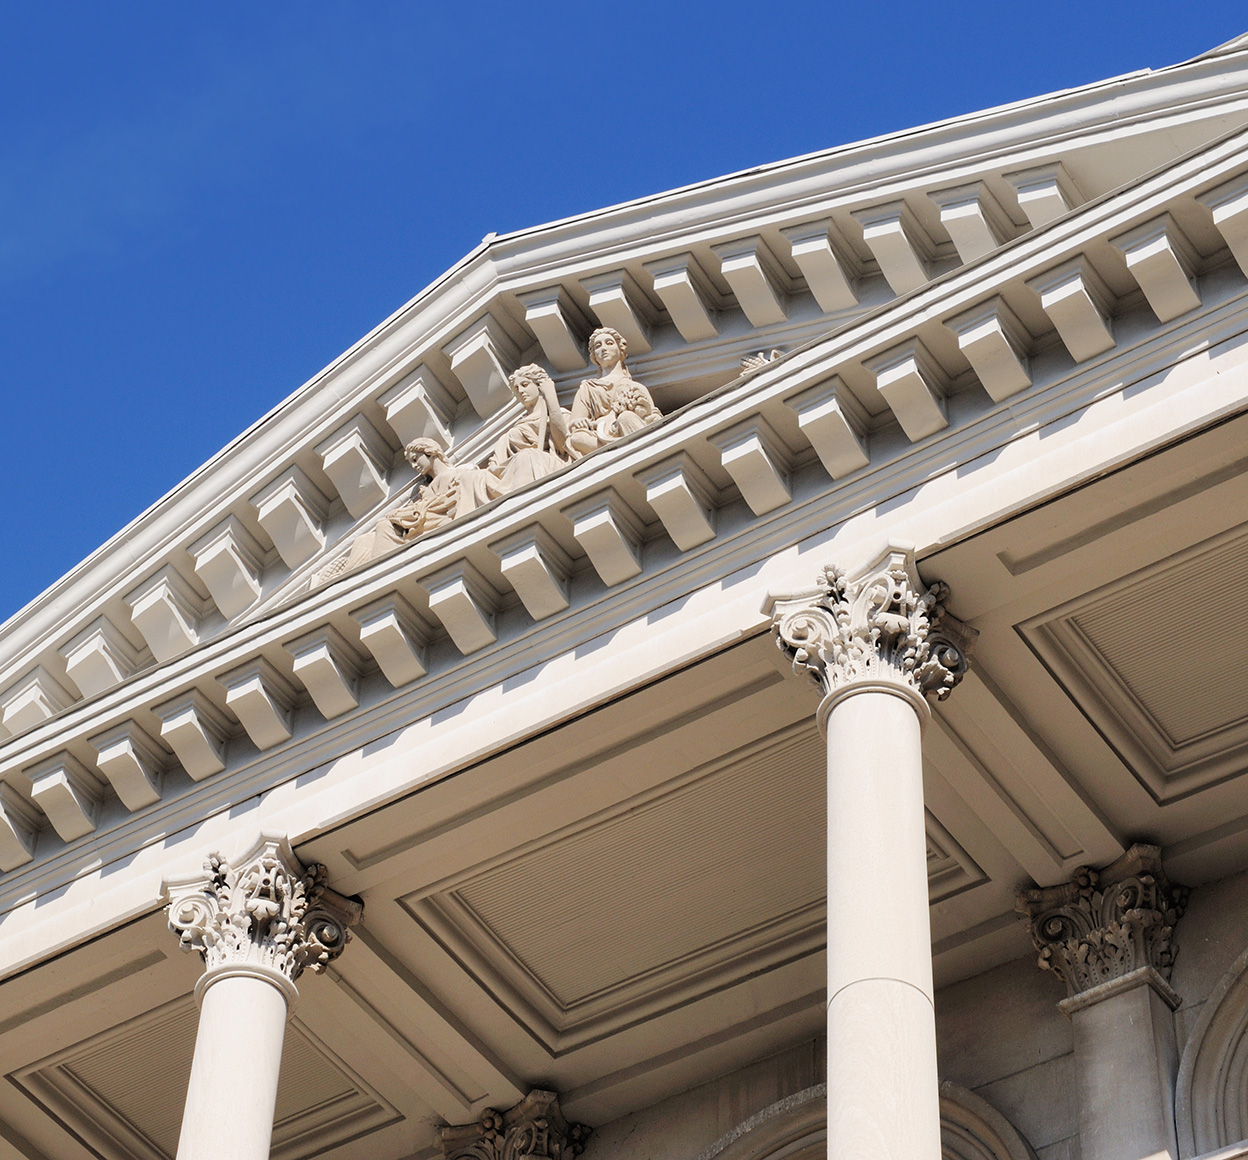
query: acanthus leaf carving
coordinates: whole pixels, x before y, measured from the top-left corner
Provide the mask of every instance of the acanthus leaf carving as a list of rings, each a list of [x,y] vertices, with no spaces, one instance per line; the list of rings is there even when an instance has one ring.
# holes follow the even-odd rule
[[[582,1124],[569,1124],[563,1116],[556,1092],[538,1089],[529,1092],[522,1101],[506,1112],[487,1109],[477,1123],[442,1128],[441,1141],[446,1160],[572,1160],[582,1152],[592,1129]]]
[[[859,577],[851,577],[840,567],[830,566],[821,571],[816,589],[773,602],[773,627],[779,648],[791,656],[795,670],[809,672],[829,694],[843,687],[861,682],[883,682],[904,685],[920,696],[944,700],[967,672],[971,647],[978,634],[946,611],[949,588],[939,581],[926,588],[918,578],[911,553],[891,548],[880,563]]]
[[[265,834],[246,856],[232,863],[215,852],[206,859],[202,873],[166,882],[168,920],[184,951],[199,952],[209,970],[245,963],[277,970],[293,984],[306,969],[317,974],[342,952],[350,938],[349,928],[360,920],[363,905],[328,888],[326,867],[316,864],[306,868],[297,860],[286,839]]]
[[[1184,911],[1189,890],[1170,883],[1164,874],[1158,846],[1135,844],[1114,863],[1100,871],[1082,866],[1068,883],[1020,893],[1015,909],[1027,919],[1032,939],[1039,954],[1038,965],[1061,976],[1072,997],[1146,967],[1168,980],[1175,957],[1174,927]]]

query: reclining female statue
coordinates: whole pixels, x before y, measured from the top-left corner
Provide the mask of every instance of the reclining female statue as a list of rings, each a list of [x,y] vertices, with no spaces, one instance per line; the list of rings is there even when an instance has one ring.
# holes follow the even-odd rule
[[[451,464],[441,446],[432,439],[418,438],[405,445],[404,454],[407,461],[426,482],[420,485],[414,497],[379,517],[371,530],[361,533],[352,543],[349,553],[335,560],[314,575],[310,587],[315,587],[399,548],[424,533],[441,527],[501,494],[498,477],[484,468]]]
[[[633,379],[625,364],[627,342],[619,332],[609,326],[594,330],[589,339],[589,355],[600,371],[599,378],[584,380],[579,386],[572,405],[568,446],[573,457],[578,458],[602,445],[656,422],[662,417],[647,389]]]

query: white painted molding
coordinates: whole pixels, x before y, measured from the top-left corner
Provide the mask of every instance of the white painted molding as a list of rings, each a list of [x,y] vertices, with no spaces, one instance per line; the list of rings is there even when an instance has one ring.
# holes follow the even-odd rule
[[[1033,228],[1041,228],[1083,203],[1084,199],[1073,179],[1060,161],[1004,174],[1004,179],[1014,187],[1019,204]]]
[[[0,700],[0,720],[10,734],[18,734],[39,724],[72,705],[76,699],[43,667],[38,665],[7,691]]]
[[[643,523],[613,487],[609,487],[562,511],[572,522],[574,536],[586,553],[605,586],[612,587],[642,573]]]
[[[1113,296],[1102,278],[1085,256],[1081,255],[1028,280],[1026,284],[1039,296],[1042,307],[1056,328],[1072,358],[1078,363],[1086,361],[1113,348],[1115,344],[1111,324]]]
[[[284,648],[293,657],[293,670],[297,679],[303,683],[323,717],[329,721],[359,707],[358,684],[363,663],[358,651],[332,626],[327,625],[284,644]]]
[[[869,464],[866,438],[867,418],[860,404],[845,388],[840,376],[833,375],[826,382],[818,384],[785,400],[785,404],[797,415],[799,427],[816,451],[825,469],[833,479],[839,479]]]
[[[292,712],[298,694],[293,684],[264,657],[260,656],[216,678],[226,691],[226,705],[238,718],[257,749],[264,751],[289,740],[292,734]]]
[[[671,539],[681,551],[687,551],[707,542],[715,536],[715,501],[716,489],[707,475],[687,453],[683,451],[638,474],[636,478],[645,488],[646,500],[658,515]]]
[[[252,496],[249,501],[257,511],[260,524],[272,540],[287,568],[295,569],[323,550],[325,543],[324,524],[329,508],[329,500],[298,466],[292,466],[261,490]]]
[[[1164,323],[1198,308],[1202,303],[1194,280],[1199,257],[1190,240],[1168,212],[1126,233],[1110,239],[1110,244],[1122,251],[1129,269],[1139,284],[1159,321]]]
[[[500,596],[472,564],[465,560],[437,572],[422,582],[428,593],[430,609],[443,625],[461,654],[469,655],[496,641],[495,619]]]
[[[137,588],[127,594],[125,600],[131,609],[131,619],[142,635],[156,660],[163,663],[194,647],[199,641],[199,623],[203,610],[202,600],[183,575],[171,565],[167,565]]]
[[[585,341],[591,327],[562,284],[557,284],[550,287],[522,294],[517,297],[525,311],[525,321],[537,337],[544,353],[556,370],[568,372],[584,369],[589,363]]]
[[[195,572],[208,589],[217,608],[230,621],[255,603],[261,593],[261,577],[265,552],[258,540],[235,515],[231,515],[190,546],[189,552],[195,560]]]
[[[231,730],[228,719],[198,688],[153,707],[153,713],[161,722],[161,737],[172,749],[185,772],[195,781],[200,781],[225,769],[226,741]]]
[[[459,334],[442,348],[451,365],[452,370],[460,382],[478,415],[486,419],[511,399],[506,376],[516,367],[519,356],[518,347],[491,314],[487,314]]]
[[[949,234],[963,263],[969,263],[987,255],[1011,238],[1015,232],[1008,216],[998,200],[981,180],[928,193],[929,198],[939,207],[941,224]]]
[[[6,783],[0,783],[0,871],[9,872],[31,861],[36,847],[42,818],[36,809],[29,803],[11,786]]]
[[[721,271],[751,325],[761,327],[783,324],[787,319],[785,305],[789,288],[789,279],[761,236],[756,235],[712,247],[721,264]]]
[[[1026,329],[1005,301],[999,296],[945,322],[945,326],[957,337],[959,347],[970,363],[985,390],[994,401],[1001,402],[1032,386],[1028,352],[1032,340]]]
[[[747,504],[755,515],[761,516],[790,502],[791,496],[789,477],[792,469],[791,454],[768,423],[760,417],[755,417],[710,437],[708,441],[719,451],[722,465],[736,484]]]
[[[653,349],[650,332],[656,312],[629,272],[622,270],[580,279],[580,284],[589,295],[589,305],[601,324],[617,329],[627,341],[629,355],[649,353]]]
[[[363,415],[357,415],[351,422],[340,428],[316,447],[326,475],[330,479],[350,514],[357,519],[361,518],[388,496],[388,475],[394,452],[385,439]]]
[[[790,243],[792,256],[801,271],[814,298],[825,313],[834,313],[854,307],[858,302],[856,283],[861,274],[861,266],[851,249],[836,229],[830,217],[784,229],[780,232]]]
[[[66,672],[84,698],[95,696],[118,684],[136,671],[139,666],[140,653],[110,620],[101,616],[76,635],[59,650],[66,663]]]
[[[1248,175],[1241,175],[1199,196],[1196,200],[1210,211],[1214,223],[1231,251],[1243,273],[1248,277]]]
[[[569,607],[568,581],[572,568],[572,559],[539,522],[489,546],[490,550],[499,558],[503,575],[519,596],[530,616],[537,622]]]
[[[925,285],[930,277],[929,268],[936,246],[904,200],[899,200],[853,211],[852,215],[861,225],[866,243],[874,255],[887,282],[898,296]]]
[[[719,331],[712,313],[717,301],[709,280],[692,254],[687,252],[644,264],[644,268],[653,279],[655,292],[663,303],[677,329],[687,343],[716,338]]]
[[[99,782],[77,759],[67,752],[61,752],[26,772],[31,782],[31,797],[47,817],[62,840],[70,842],[94,831],[97,825],[102,794]]]
[[[359,626],[361,641],[375,659],[388,682],[395,688],[400,688],[426,674],[428,670],[427,652],[429,629],[406,600],[396,593],[374,601],[350,613]]]
[[[133,812],[160,801],[164,768],[168,761],[167,754],[147,733],[131,720],[102,734],[89,739],[89,743],[97,752],[96,766],[108,781],[125,807]]]
[[[946,428],[948,423],[943,390],[944,374],[921,341],[915,338],[864,362],[865,367],[876,375],[876,387],[911,442],[916,442]]]
[[[418,438],[432,438],[445,448],[449,448],[452,441],[450,429],[456,410],[455,401],[450,392],[426,364],[421,364],[381,395],[378,400],[385,412],[387,421],[403,446]]]

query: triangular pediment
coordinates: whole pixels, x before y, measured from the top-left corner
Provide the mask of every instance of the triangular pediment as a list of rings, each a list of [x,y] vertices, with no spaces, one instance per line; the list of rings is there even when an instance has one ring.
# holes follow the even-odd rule
[[[683,578],[714,568],[727,543],[827,525],[1078,410],[1104,390],[1106,362],[1120,360],[1114,381],[1138,381],[1233,315],[1243,292],[1248,145],[1237,134],[1206,142],[1245,118],[1235,103],[1248,88],[1248,70],[1221,56],[1192,63],[1183,99],[1196,106],[1202,83],[1220,99],[1185,110],[1183,133],[1149,129],[1175,92],[1155,73],[1122,82],[1111,101],[1098,86],[973,117],[736,176],[485,243],[13,620],[0,633],[0,742],[8,786],[0,800],[0,867],[25,865],[49,820],[68,843],[91,831],[103,802],[137,810],[160,800],[159,769],[180,766],[198,784],[228,768],[239,737],[251,762],[289,742],[292,709],[310,703],[327,723],[355,711],[360,675],[379,670],[394,690],[438,673],[450,698],[465,660],[509,672],[509,649],[537,650],[602,630]],[[392,551],[334,576],[325,572],[418,485],[401,449],[416,438],[436,441],[454,467],[487,468],[499,440],[527,414],[506,386],[510,371],[540,363],[568,409],[593,368],[584,341],[601,324],[628,339],[628,367],[663,417],[499,494]],[[1129,149],[1121,143],[1124,91],[1141,123]],[[1061,141],[1073,118],[1083,126],[1078,144]],[[1196,150],[1176,159],[1176,141]]]

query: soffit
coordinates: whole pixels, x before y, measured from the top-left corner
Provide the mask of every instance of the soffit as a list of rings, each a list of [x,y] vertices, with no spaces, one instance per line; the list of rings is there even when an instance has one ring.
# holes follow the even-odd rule
[[[1065,778],[1121,839],[1158,840],[1176,881],[1198,882],[1248,865],[1243,782],[1248,766],[1244,668],[1248,655],[1248,631],[1235,614],[1245,595],[1244,566],[1248,553],[1248,471],[1241,455],[1248,424],[1240,418],[1227,421],[926,559],[924,570],[952,584],[955,610],[982,629],[976,670],[1054,757]],[[946,713],[958,729],[967,728],[952,698]]]

